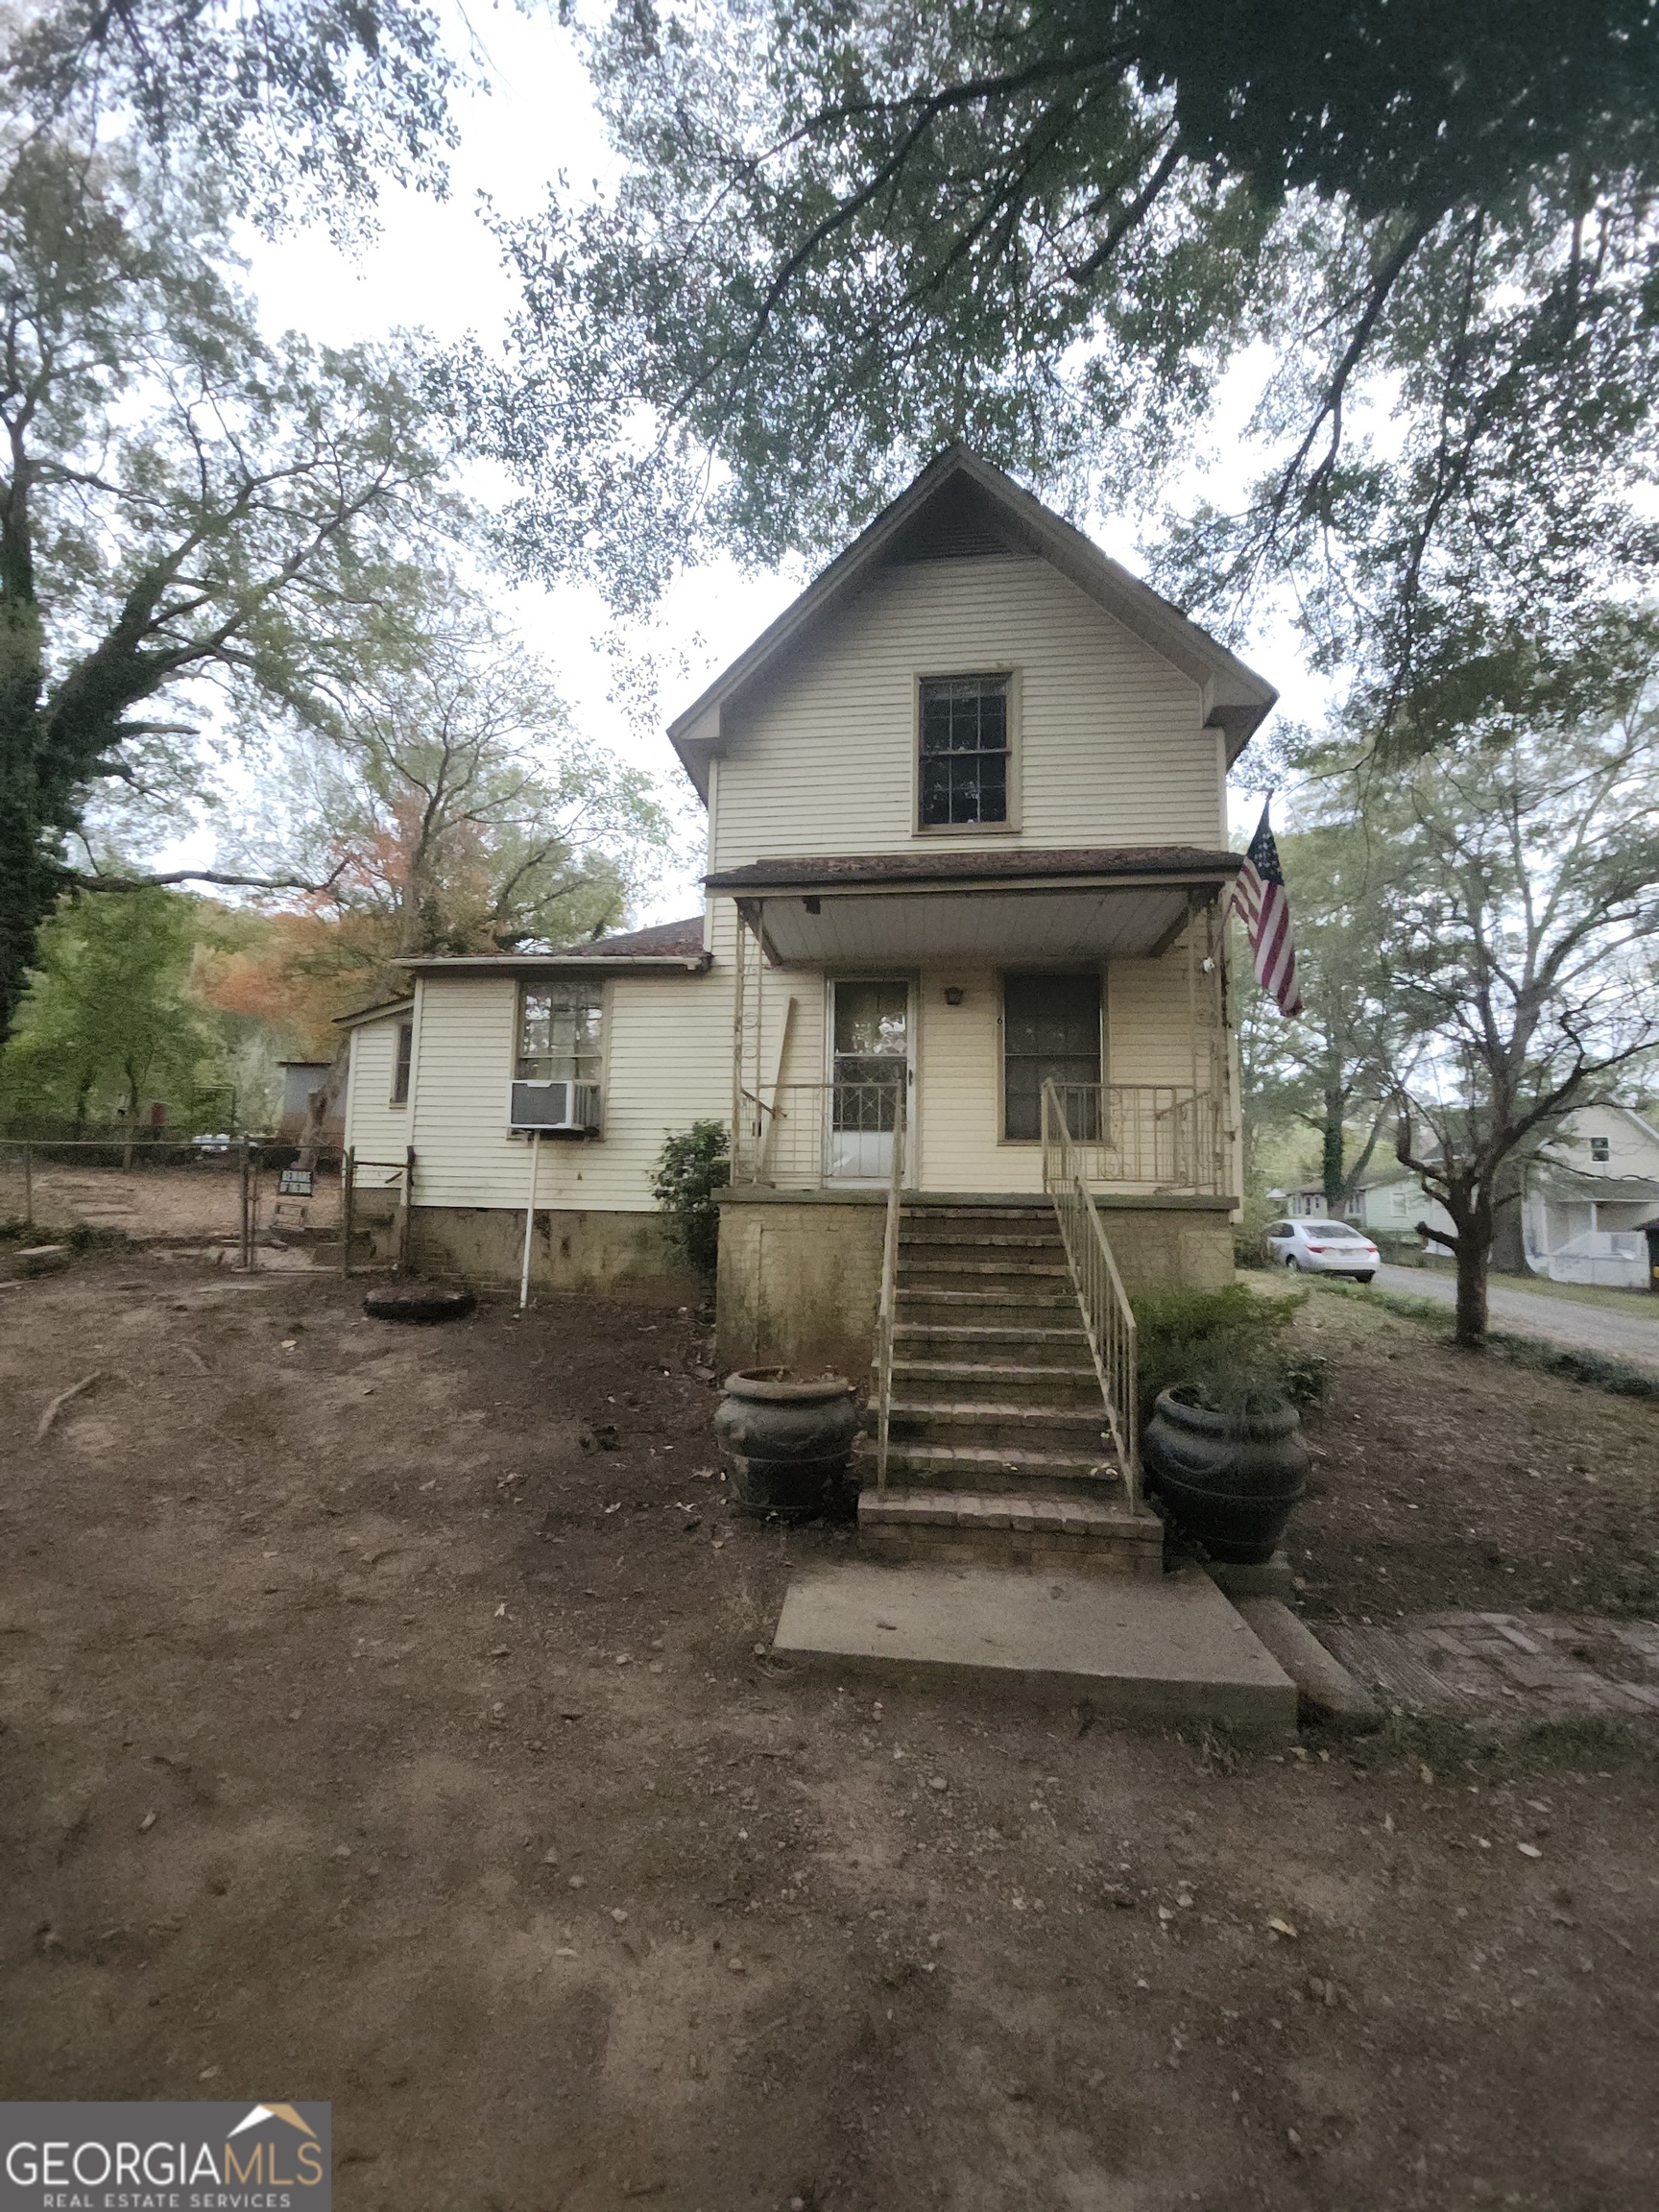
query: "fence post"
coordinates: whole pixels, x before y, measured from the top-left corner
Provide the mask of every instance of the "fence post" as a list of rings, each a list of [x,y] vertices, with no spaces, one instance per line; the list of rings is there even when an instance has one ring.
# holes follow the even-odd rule
[[[351,1270],[354,1204],[354,1148],[348,1147],[342,1157],[341,1226],[342,1232],[342,1247],[341,1269],[343,1277],[349,1277]]]
[[[415,1166],[415,1153],[413,1147],[407,1147],[402,1184],[400,1215],[398,1225],[397,1253],[397,1270],[400,1275],[409,1272],[412,1213],[412,1188]]]
[[[245,1135],[241,1143],[240,1173],[240,1238],[239,1263],[244,1270],[250,1269],[252,1242],[250,1173],[250,1143]]]
[[[23,1216],[26,1229],[32,1229],[34,1225],[32,1166],[32,1144],[26,1141],[23,1146]]]

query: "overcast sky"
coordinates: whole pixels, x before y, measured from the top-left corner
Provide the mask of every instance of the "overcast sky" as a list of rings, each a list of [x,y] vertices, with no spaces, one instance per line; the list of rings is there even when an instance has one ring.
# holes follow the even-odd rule
[[[296,328],[330,345],[373,338],[397,325],[419,326],[445,340],[474,332],[488,343],[499,336],[515,305],[515,290],[478,216],[480,194],[506,215],[529,214],[542,203],[548,180],[562,173],[578,191],[603,185],[616,171],[570,36],[543,10],[528,15],[499,4],[472,20],[488,92],[463,102],[456,113],[461,132],[446,203],[394,188],[383,197],[378,240],[351,256],[336,250],[320,228],[298,228],[278,241],[245,239],[251,280],[268,329]],[[578,727],[651,771],[677,802],[688,791],[663,733],[635,730],[609,698],[612,664],[593,643],[605,613],[596,592],[512,589],[501,585],[497,594],[521,632],[554,665]],[[681,696],[671,689],[662,700],[665,717],[674,713],[787,604],[806,579],[805,573],[749,575],[725,562],[683,578],[662,609],[656,647],[685,652],[693,670]],[[1317,701],[1288,636],[1275,632],[1255,642],[1245,656],[1279,686],[1288,711],[1306,713]],[[694,910],[700,902],[698,855],[688,849],[685,861],[638,918],[661,919]],[[1114,556],[1140,567],[1135,544],[1102,517],[1091,528]],[[1248,368],[1236,382],[1230,413],[1242,417],[1255,375]]]

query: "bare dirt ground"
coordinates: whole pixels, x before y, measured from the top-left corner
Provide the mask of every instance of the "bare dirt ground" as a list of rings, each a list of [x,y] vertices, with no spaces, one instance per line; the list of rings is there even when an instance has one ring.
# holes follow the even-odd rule
[[[340,2206],[443,2212],[771,2211],[1153,2212],[1166,2206],[1646,2212],[1659,2197],[1653,1735],[1579,1721],[1504,1735],[1437,1719],[1274,1756],[908,1689],[885,1695],[778,1668],[763,1648],[791,1565],[839,1553],[845,1529],[753,1527],[723,1511],[695,1317],[567,1299],[427,1333],[372,1322],[334,1277],[241,1278],[161,1255],[101,1261],[0,1292],[0,2095],[332,2099]],[[1622,1575],[1653,1478],[1659,1410],[1464,1361],[1413,1329],[1328,1303],[1316,1319],[1337,1383],[1315,1426],[1323,1481],[1295,1540],[1310,1610],[1364,1612],[1538,1589],[1562,1610],[1636,1602]],[[94,1368],[105,1375],[34,1441],[45,1403]]]
[[[139,1161],[132,1170],[36,1160],[32,1172],[34,1215],[42,1230],[83,1227],[118,1230],[134,1241],[236,1241],[240,1232],[240,1174],[236,1162],[220,1157],[154,1166]],[[331,1169],[318,1173],[314,1197],[305,1201],[278,1199],[276,1170],[266,1166],[255,1175],[258,1234],[331,1228],[339,1220],[339,1178]],[[15,1150],[0,1147],[0,1221],[22,1218],[24,1199],[20,1156]]]

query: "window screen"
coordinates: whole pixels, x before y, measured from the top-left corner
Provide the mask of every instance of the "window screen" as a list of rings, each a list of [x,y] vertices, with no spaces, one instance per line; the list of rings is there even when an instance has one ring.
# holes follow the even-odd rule
[[[920,822],[926,827],[1005,822],[1008,818],[1008,680],[1004,677],[968,677],[924,681],[921,689],[921,775]]]
[[[602,997],[599,985],[527,986],[522,992],[517,1071],[519,1081],[578,1081],[597,1083],[601,1077],[602,1046]]]
[[[1004,1134],[1010,1139],[1035,1139],[1041,1136],[1041,1099],[1044,1081],[1051,1077],[1062,1089],[1068,1125],[1073,1138],[1095,1140],[1100,1136],[1099,1105],[1101,997],[1099,975],[1030,974],[1007,976],[1004,981]]]

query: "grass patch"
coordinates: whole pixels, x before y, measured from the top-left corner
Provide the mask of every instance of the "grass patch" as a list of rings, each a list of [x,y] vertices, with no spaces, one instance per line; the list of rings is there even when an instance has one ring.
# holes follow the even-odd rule
[[[36,1222],[30,1225],[18,1216],[0,1221],[0,1243],[12,1243],[22,1246],[61,1245],[82,1256],[95,1252],[116,1251],[127,1247],[132,1240],[122,1228],[84,1224],[56,1228]]]
[[[1389,1711],[1382,1727],[1356,1754],[1365,1765],[1380,1767],[1398,1761],[1413,1770],[1426,1767],[1438,1783],[1458,1781],[1471,1773],[1484,1783],[1498,1783],[1549,1773],[1573,1772],[1595,1775],[1655,1761],[1659,1746],[1640,1725],[1591,1714],[1562,1716],[1527,1722],[1506,1731],[1489,1719],[1463,1722],[1447,1716]]]

